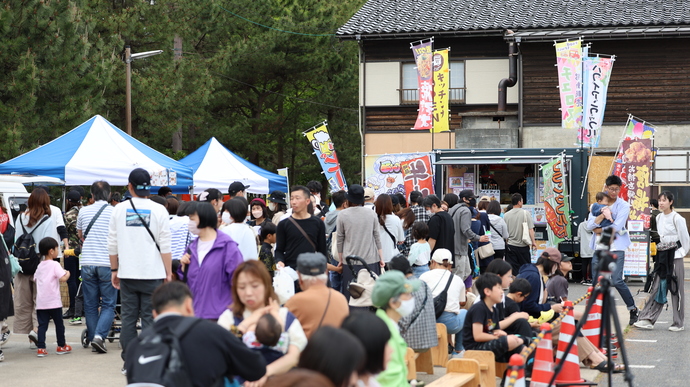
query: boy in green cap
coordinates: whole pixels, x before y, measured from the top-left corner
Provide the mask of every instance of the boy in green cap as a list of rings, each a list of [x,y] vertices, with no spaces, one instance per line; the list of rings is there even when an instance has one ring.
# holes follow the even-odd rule
[[[374,306],[378,308],[375,314],[386,323],[391,333],[391,338],[387,344],[394,350],[385,370],[376,379],[382,387],[398,387],[408,385],[407,376],[408,370],[405,363],[407,344],[400,334],[398,324],[400,319],[411,314],[415,306],[415,300],[411,294],[420,287],[421,283],[418,279],[408,280],[402,272],[396,271],[388,271],[379,277],[374,286],[371,299]]]

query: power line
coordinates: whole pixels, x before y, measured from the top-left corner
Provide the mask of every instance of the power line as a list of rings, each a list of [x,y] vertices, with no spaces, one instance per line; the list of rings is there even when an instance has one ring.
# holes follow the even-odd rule
[[[322,37],[331,37],[336,35],[334,34],[315,34],[296,32],[284,30],[272,27],[250,20],[235,13],[219,5],[220,8],[236,17],[256,25],[269,29],[281,32],[292,34],[305,36]]]
[[[273,91],[251,84],[247,83],[220,73],[212,72],[211,73],[228,79],[235,82],[248,86],[270,93],[282,96],[286,98],[291,99],[297,100],[303,102],[332,108],[349,111],[355,112],[359,111],[357,109],[347,108],[318,102],[288,95]]]

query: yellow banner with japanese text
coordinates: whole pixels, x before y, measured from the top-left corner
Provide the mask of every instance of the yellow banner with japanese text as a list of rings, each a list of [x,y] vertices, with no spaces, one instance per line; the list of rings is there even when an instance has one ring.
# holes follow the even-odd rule
[[[434,87],[432,122],[433,122],[432,132],[435,133],[445,132],[450,130],[449,126],[450,114],[449,104],[450,84],[450,75],[448,58],[449,50],[444,49],[435,51],[433,57],[433,71]]]

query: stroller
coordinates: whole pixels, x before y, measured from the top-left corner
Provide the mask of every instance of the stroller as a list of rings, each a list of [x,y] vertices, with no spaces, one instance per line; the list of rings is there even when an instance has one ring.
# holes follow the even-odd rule
[[[371,296],[375,282],[378,278],[378,275],[369,269],[366,262],[361,258],[357,256],[347,256],[346,261],[347,265],[353,276],[353,280],[347,285],[350,293],[349,305],[352,307],[373,307]],[[356,272],[355,265],[360,265],[364,266],[360,270]]]

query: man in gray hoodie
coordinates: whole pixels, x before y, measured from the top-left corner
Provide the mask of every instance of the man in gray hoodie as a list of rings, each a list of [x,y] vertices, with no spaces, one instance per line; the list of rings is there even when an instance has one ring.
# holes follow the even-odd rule
[[[486,235],[480,236],[474,233],[471,228],[473,215],[471,207],[473,201],[477,202],[473,190],[462,190],[459,195],[460,201],[449,210],[456,231],[454,247],[455,268],[454,273],[466,282],[467,289],[471,287],[471,268],[468,247],[469,242],[475,241],[484,242],[489,242],[489,236]],[[467,279],[470,278],[469,283],[467,287]]]

